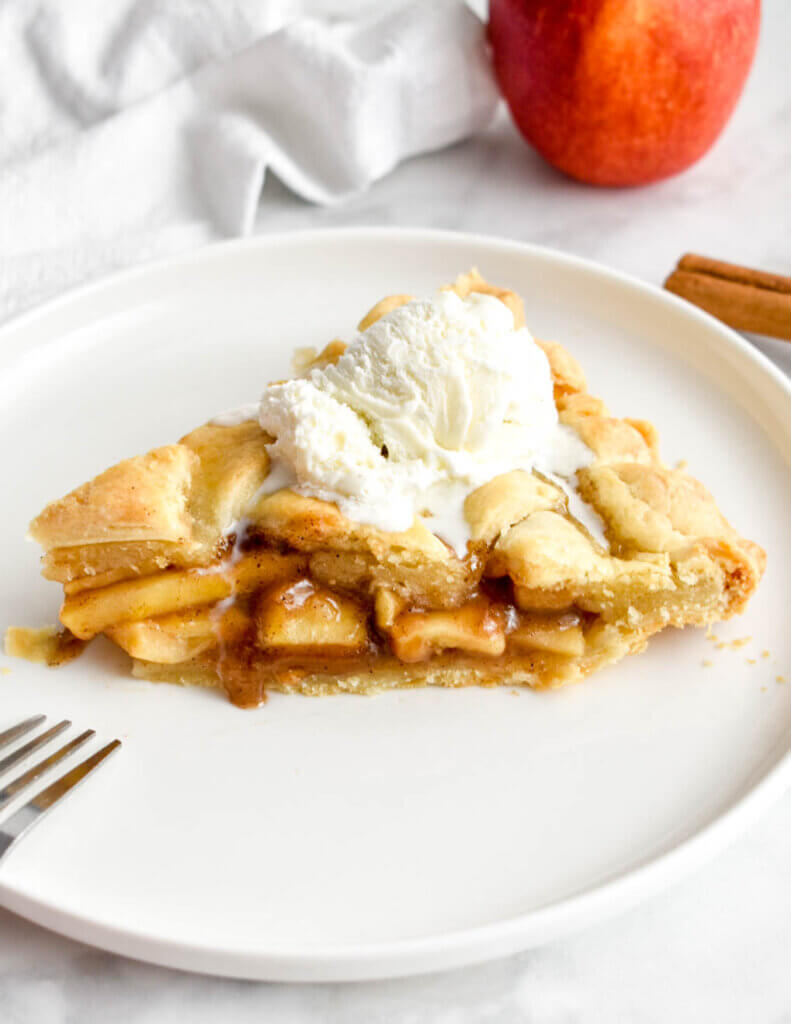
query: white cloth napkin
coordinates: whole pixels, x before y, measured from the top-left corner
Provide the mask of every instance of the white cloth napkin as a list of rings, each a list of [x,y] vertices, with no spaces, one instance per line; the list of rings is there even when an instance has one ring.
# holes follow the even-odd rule
[[[307,201],[329,204],[361,191],[410,155],[448,145],[485,126],[496,107],[496,92],[486,58],[482,24],[461,0],[421,0],[396,7],[383,5],[345,22],[304,15],[305,4],[252,0],[205,0],[165,4],[154,0],[43,0],[0,5],[0,320],[62,290],[115,268],[250,230],[267,168]]]

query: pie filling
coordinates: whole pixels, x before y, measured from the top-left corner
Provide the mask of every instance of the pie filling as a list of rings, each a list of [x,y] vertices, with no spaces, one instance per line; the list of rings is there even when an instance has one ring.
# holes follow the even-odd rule
[[[380,675],[384,666],[397,667],[402,677],[406,667],[421,666],[428,662],[488,666],[522,664],[538,682],[551,683],[585,655],[589,637],[599,616],[567,602],[561,595],[555,608],[545,594],[542,607],[519,606],[511,579],[480,576],[451,604],[438,607],[396,588],[370,582],[363,591],[328,585],[321,559],[315,562],[323,579],[311,572],[312,556],[302,552],[277,549],[254,537],[230,545],[218,562],[203,569],[168,569],[153,575],[93,586],[91,577],[79,578],[65,585],[66,597],[60,616],[66,631],[60,635],[60,650],[65,651],[103,632],[135,659],[140,674],[177,680],[197,672],[225,689],[232,702],[243,707],[258,706],[269,689],[297,689],[305,675],[342,678],[346,673]]]

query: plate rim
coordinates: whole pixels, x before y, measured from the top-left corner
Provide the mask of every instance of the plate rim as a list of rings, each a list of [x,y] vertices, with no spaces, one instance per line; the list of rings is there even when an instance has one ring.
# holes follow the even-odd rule
[[[299,950],[216,948],[201,942],[189,943],[62,910],[58,905],[10,887],[0,876],[0,906],[60,934],[118,954],[169,967],[222,976],[260,980],[321,982],[363,980],[419,974],[483,962],[547,943],[607,919],[660,892],[685,875],[697,870],[754,822],[791,784],[791,739],[785,752],[725,810],[684,840],[634,868],[572,896],[502,920],[430,936],[359,945],[305,947]],[[355,238],[384,244],[393,239],[410,239],[420,244],[436,242],[485,247],[514,255],[529,255],[550,263],[582,270],[675,308],[682,316],[716,334],[720,344],[779,388],[791,415],[791,381],[776,364],[736,332],[703,311],[654,284],[597,261],[546,246],[496,236],[439,229],[383,225],[278,231],[223,241],[119,271],[71,289],[0,324],[0,360],[8,346],[13,350],[13,337],[67,308],[136,280],[249,250],[275,248],[280,244],[323,245]]]

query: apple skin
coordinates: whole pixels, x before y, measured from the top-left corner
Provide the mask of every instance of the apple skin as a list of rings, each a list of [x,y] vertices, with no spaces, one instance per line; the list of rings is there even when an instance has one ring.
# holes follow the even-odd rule
[[[678,173],[699,159],[718,137],[738,100],[754,57],[760,21],[760,0],[490,0],[489,33],[496,77],[520,132],[551,164],[575,178],[594,185],[619,186],[644,184]]]

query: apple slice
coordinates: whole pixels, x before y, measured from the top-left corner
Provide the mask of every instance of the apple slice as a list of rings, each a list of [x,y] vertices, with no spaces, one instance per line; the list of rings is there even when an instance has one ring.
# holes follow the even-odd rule
[[[258,645],[264,650],[309,655],[348,655],[363,652],[368,644],[367,613],[358,603],[333,591],[318,587],[310,579],[304,578],[272,588],[260,600],[256,615],[256,635]]]

